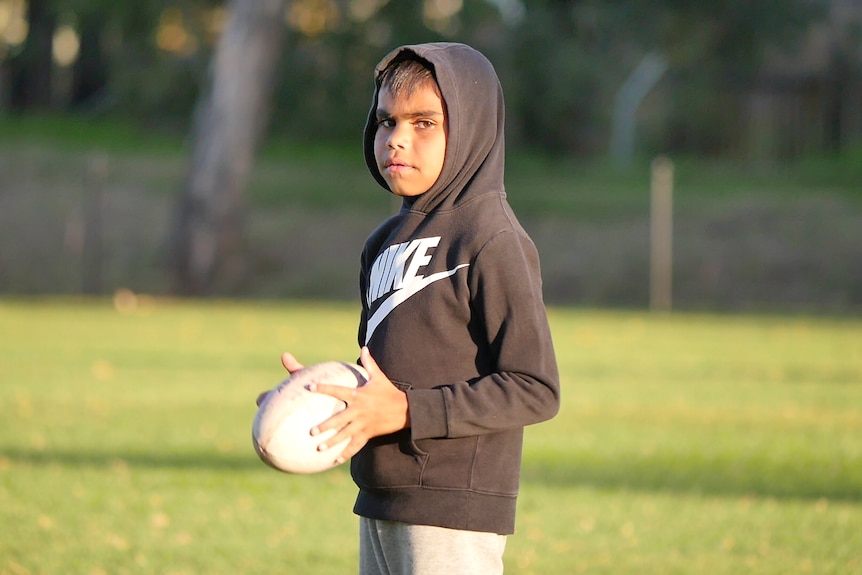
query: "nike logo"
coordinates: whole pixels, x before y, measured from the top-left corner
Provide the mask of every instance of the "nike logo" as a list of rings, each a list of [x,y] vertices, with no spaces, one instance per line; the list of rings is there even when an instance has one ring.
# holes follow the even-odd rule
[[[425,276],[419,274],[419,268],[426,266],[430,263],[432,256],[429,251],[438,246],[441,236],[422,238],[391,246],[379,255],[372,266],[366,298],[368,307],[385,295],[389,294],[367,321],[365,343],[369,342],[375,330],[386,317],[398,306],[433,283],[451,276],[470,264],[461,264],[452,269]]]

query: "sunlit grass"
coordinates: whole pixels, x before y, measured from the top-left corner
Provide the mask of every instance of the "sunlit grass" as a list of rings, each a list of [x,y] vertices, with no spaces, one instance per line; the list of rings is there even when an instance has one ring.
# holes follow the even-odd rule
[[[0,573],[299,573],[336,574],[356,572],[356,521],[351,511],[355,489],[344,467],[312,478],[276,474],[257,459],[251,447],[250,428],[256,394],[284,377],[278,356],[287,349],[306,362],[356,358],[356,307],[352,304],[193,302],[129,298],[116,308],[110,300],[0,300]],[[862,322],[855,320],[641,313],[551,309],[551,318],[563,382],[563,406],[558,418],[527,430],[517,534],[508,540],[507,574],[629,573],[862,573],[862,353]]]

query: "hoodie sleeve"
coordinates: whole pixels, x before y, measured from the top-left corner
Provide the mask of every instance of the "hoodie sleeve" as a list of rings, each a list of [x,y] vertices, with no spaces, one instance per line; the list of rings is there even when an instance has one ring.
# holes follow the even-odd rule
[[[470,282],[475,312],[481,319],[492,364],[489,374],[473,381],[455,383],[433,389],[407,391],[411,420],[411,432],[413,440],[439,437],[452,438],[479,435],[518,428],[550,419],[558,412],[560,399],[559,378],[549,325],[543,301],[538,255],[534,245],[526,234],[516,229],[496,234],[482,249],[471,266]]]

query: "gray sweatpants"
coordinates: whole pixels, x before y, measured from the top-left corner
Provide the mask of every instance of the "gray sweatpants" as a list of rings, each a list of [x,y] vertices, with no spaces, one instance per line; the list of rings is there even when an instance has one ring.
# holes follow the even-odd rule
[[[458,530],[377,520],[360,517],[360,575],[501,575],[503,571],[503,554],[506,542],[506,535]]]

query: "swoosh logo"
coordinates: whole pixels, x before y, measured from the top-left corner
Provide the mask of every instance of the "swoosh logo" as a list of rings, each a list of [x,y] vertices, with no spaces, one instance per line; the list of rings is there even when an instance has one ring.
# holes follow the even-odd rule
[[[469,264],[461,264],[451,270],[440,272],[424,277],[417,277],[411,282],[393,293],[386,298],[370,318],[367,325],[365,343],[367,345],[376,329],[385,318],[398,306],[433,283],[451,276],[455,274],[458,270],[469,266]]]

